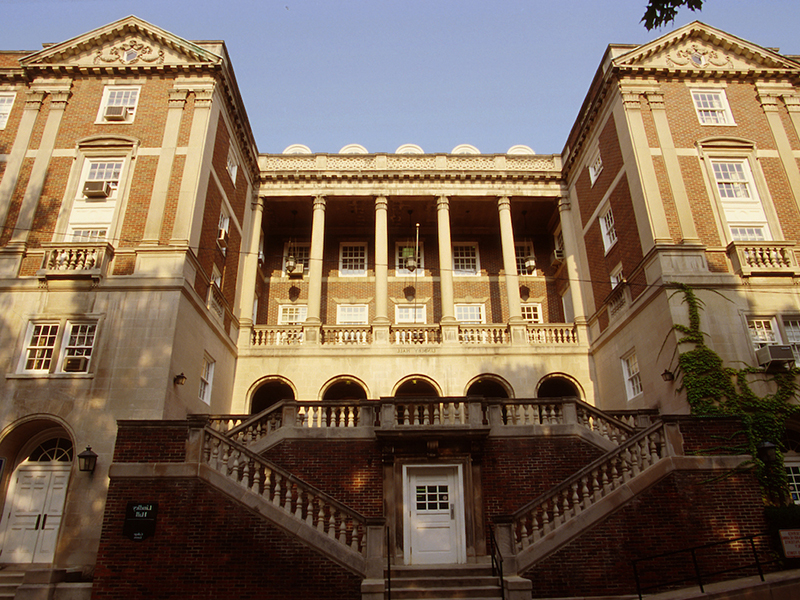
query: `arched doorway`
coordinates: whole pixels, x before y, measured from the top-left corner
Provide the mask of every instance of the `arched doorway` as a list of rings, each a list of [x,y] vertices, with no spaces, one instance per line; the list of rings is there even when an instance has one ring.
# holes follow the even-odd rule
[[[350,378],[342,378],[329,385],[323,392],[322,397],[322,401],[351,400],[367,400],[367,392],[361,383],[354,379]]]
[[[474,379],[468,386],[466,393],[467,396],[474,396],[488,398],[510,398],[509,389],[505,382],[494,376],[483,375]]]
[[[258,387],[253,394],[251,402],[251,414],[257,414],[268,408],[274,404],[282,400],[294,400],[295,396],[293,388],[286,381],[279,379],[273,379],[265,382]]]
[[[437,397],[441,395],[432,382],[423,377],[412,377],[403,381],[396,389],[394,393],[394,397]]]
[[[540,382],[537,393],[537,397],[542,398],[565,397],[572,397],[583,398],[578,386],[569,376],[553,374],[547,376]]]
[[[73,444],[67,437],[50,434],[32,442],[33,448],[19,464],[11,476],[3,514],[4,518],[2,556],[4,562],[17,563],[49,563],[53,561],[58,534],[63,514],[68,484],[74,456]]]

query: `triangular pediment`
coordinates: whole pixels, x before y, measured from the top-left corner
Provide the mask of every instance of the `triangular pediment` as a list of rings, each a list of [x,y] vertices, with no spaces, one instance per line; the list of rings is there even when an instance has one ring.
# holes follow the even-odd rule
[[[218,64],[223,60],[220,56],[196,44],[174,35],[134,16],[130,16],[67,41],[47,47],[21,60],[23,67],[70,67],[87,68],[106,67],[129,68],[195,64]]]
[[[794,70],[800,69],[797,63],[775,52],[699,22],[695,21],[650,43],[638,47],[613,59],[617,67],[681,70],[700,72],[717,71]]]

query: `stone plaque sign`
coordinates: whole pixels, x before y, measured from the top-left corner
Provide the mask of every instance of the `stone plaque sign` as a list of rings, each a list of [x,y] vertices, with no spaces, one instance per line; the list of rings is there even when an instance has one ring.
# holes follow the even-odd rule
[[[155,532],[156,518],[158,508],[157,503],[149,502],[128,502],[126,512],[126,516],[123,529],[123,534],[133,540],[140,541],[152,536]]]
[[[780,530],[780,535],[784,551],[785,558],[800,558],[800,530]]]

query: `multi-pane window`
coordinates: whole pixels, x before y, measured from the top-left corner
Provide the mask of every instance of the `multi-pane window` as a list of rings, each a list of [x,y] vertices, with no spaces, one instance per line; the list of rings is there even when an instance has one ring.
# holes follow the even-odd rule
[[[791,500],[795,504],[800,505],[800,464],[786,462],[785,466],[787,474],[788,484]]]
[[[396,274],[401,275],[407,275],[416,272],[422,276],[424,269],[424,254],[422,244],[417,247],[412,243],[397,243],[395,251],[395,262]],[[414,271],[410,269],[409,257],[415,259]]]
[[[691,92],[698,118],[701,124],[706,125],[735,125],[727,101],[724,90],[694,90]]]
[[[337,325],[364,325],[368,323],[368,306],[365,304],[341,304],[337,306]]]
[[[765,213],[754,183],[748,162],[744,160],[713,160],[712,164],[713,172],[723,210],[733,241],[763,241],[771,238]]]
[[[425,305],[395,305],[395,322],[399,324],[404,324],[411,323],[422,324],[426,323],[426,309]]]
[[[37,372],[49,372],[53,364],[54,354],[59,331],[59,324],[52,324],[43,323],[39,324],[33,324],[27,345],[24,366],[24,371]]]
[[[754,349],[758,349],[766,345],[779,343],[779,339],[775,327],[774,319],[770,318],[748,318],[748,328],[750,336]]]
[[[607,251],[617,242],[617,237],[612,209],[609,207],[600,217],[600,224],[604,248]]]
[[[519,274],[527,274],[528,272],[526,262],[529,258],[535,261],[533,253],[533,245],[529,242],[517,242],[515,245],[515,256],[517,272]]]
[[[278,325],[291,325],[303,323],[307,317],[307,305],[288,305],[284,304],[279,307]]]
[[[623,368],[626,382],[626,390],[628,399],[631,399],[643,392],[637,356],[635,353],[631,353],[622,359]]]
[[[98,121],[105,122],[131,122],[135,114],[139,96],[139,87],[107,87],[104,91],[104,97],[102,102]]]
[[[289,243],[291,244],[286,244],[284,252],[284,272],[286,272],[286,259],[290,256],[294,257],[296,268],[295,266],[295,271],[299,270],[298,267],[302,264],[302,271],[308,273],[310,257],[310,244],[306,243]]]
[[[478,247],[476,243],[454,243],[452,248],[453,258],[453,269],[454,275],[478,275],[480,270]]]
[[[5,129],[15,98],[15,93],[0,93],[0,130]]]
[[[212,386],[215,362],[209,356],[204,356],[201,371],[199,391],[199,398],[205,403],[210,404]]]
[[[450,507],[449,489],[447,485],[418,485],[415,490],[416,502],[416,512],[448,511]]]
[[[72,323],[68,321],[62,329],[62,323],[30,323],[20,370],[24,372],[37,373],[50,373],[56,371],[66,373],[83,373],[88,372],[96,337],[97,322]]]
[[[529,323],[543,323],[542,312],[542,308],[540,303],[522,303],[521,306],[522,316],[525,321]]]
[[[226,163],[226,169],[228,172],[233,183],[236,184],[236,178],[238,170],[238,165],[232,146],[229,150]]]
[[[484,308],[484,304],[455,304],[455,316],[456,320],[463,324],[481,324],[485,322]]]
[[[116,197],[123,164],[123,160],[94,160],[89,162],[88,170],[81,191],[83,198],[90,198],[94,200],[112,199]]]
[[[624,282],[624,277],[622,269],[622,265],[620,264],[612,270],[610,274],[610,278],[612,289],[616,288],[620,284]]]
[[[786,342],[791,345],[795,360],[795,365],[800,367],[800,318],[793,317],[791,318],[784,318],[783,321],[784,330],[786,335]]]
[[[593,186],[603,169],[603,164],[602,157],[598,149],[593,157],[590,162],[588,167],[590,178],[591,185]]]
[[[107,234],[107,228],[97,228],[87,229],[73,228],[71,232],[71,242],[94,243],[105,241]]]
[[[367,248],[366,243],[344,243],[340,245],[339,271],[341,276],[364,276],[367,272]]]

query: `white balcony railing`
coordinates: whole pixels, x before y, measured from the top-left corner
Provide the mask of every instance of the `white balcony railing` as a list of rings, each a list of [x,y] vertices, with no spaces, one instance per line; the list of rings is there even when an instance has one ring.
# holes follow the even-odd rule
[[[251,344],[256,347],[263,346],[285,346],[298,345],[302,344],[304,339],[302,325],[267,326],[259,325],[253,327],[252,331]]]
[[[727,247],[727,253],[731,261],[734,272],[740,276],[783,275],[795,276],[800,275],[800,271],[795,253],[795,242],[731,242]]]
[[[46,277],[99,277],[104,276],[114,253],[113,247],[108,244],[60,243],[58,244],[43,244],[45,251],[41,269],[39,274]]]
[[[391,327],[390,332],[390,338],[392,344],[399,345],[432,345],[441,343],[441,332],[438,325],[396,325]]]

